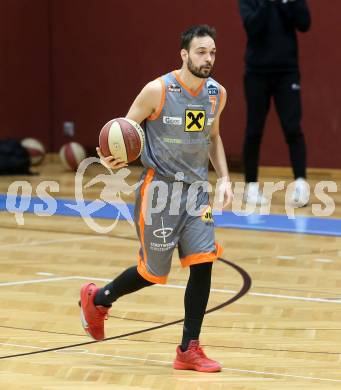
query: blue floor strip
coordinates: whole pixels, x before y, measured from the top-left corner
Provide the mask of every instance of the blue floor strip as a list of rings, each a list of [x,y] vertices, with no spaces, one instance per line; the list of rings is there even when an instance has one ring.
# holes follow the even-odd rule
[[[129,220],[133,219],[134,208],[134,204],[116,203],[114,205],[99,201],[85,201],[84,204],[78,205],[75,200],[65,199],[43,199],[36,197],[29,198],[21,197],[8,197],[6,206],[6,195],[0,193],[0,211],[6,211],[13,212],[22,211],[25,213],[35,213],[38,211],[42,214],[73,216],[75,217],[86,216],[94,218]],[[341,219],[298,216],[294,219],[290,219],[285,215],[265,215],[253,214],[248,216],[244,215],[237,215],[231,211],[226,211],[219,215],[214,216],[216,227],[252,230],[282,232],[319,235],[336,236],[341,236]]]
[[[341,219],[323,218],[313,217],[297,216],[293,219],[289,219],[286,215],[275,215],[277,214],[265,215],[253,214],[249,216],[238,216],[231,212],[223,212],[223,215],[215,216],[215,223],[217,227],[253,230],[269,231],[295,233],[334,236],[341,236]]]

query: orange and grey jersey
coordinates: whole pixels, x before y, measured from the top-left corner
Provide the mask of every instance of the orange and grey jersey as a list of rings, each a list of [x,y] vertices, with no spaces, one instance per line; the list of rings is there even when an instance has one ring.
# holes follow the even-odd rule
[[[159,174],[174,181],[176,173],[183,172],[183,180],[180,175],[176,178],[190,184],[196,181],[206,181],[208,177],[209,147],[210,141],[210,129],[220,107],[222,88],[213,78],[204,79],[195,93],[186,86],[174,71],[159,78],[162,85],[162,97],[159,109],[146,120],[145,127],[146,142],[141,158],[143,165],[147,168],[153,168]]]

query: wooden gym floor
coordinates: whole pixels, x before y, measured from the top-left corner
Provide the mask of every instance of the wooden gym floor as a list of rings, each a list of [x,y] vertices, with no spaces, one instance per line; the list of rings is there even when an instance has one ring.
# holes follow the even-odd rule
[[[217,261],[214,267],[209,309],[215,309],[205,317],[201,338],[207,354],[221,362],[224,367],[222,373],[210,374],[173,370],[171,364],[181,335],[182,323],[168,324],[183,317],[183,296],[189,270],[179,267],[177,255],[174,256],[172,269],[167,286],[153,286],[122,298],[114,304],[106,325],[107,342],[84,344],[90,341],[81,328],[77,303],[80,286],[87,281],[96,281],[101,285],[136,262],[136,254],[139,246],[134,228],[122,220],[110,234],[102,235],[93,232],[81,218],[62,216],[41,217],[24,213],[25,225],[18,226],[12,213],[0,212],[0,356],[0,389],[104,389],[185,389],[274,390],[341,389],[341,239],[337,237],[229,229],[216,229],[217,239],[225,249],[223,257],[231,263]],[[37,168],[41,175],[24,178],[1,177],[0,193],[5,193],[13,180],[29,179],[34,189],[41,180],[57,180],[61,189],[55,196],[68,199],[73,197],[74,177],[73,173],[65,173],[59,164],[52,160]],[[311,184],[321,180],[335,180],[340,191],[332,195],[337,204],[332,218],[341,218],[341,171],[309,170]],[[261,171],[262,179],[277,181],[290,178],[289,169],[268,168]],[[243,296],[232,303],[227,304],[248,282],[249,274],[253,287]],[[282,200],[284,195],[280,192],[274,199],[273,213],[283,213]],[[87,199],[99,198],[99,186],[95,186],[86,192]],[[311,207],[299,210],[298,215],[311,215]],[[134,167],[132,177],[137,177],[141,169]],[[233,180],[242,181],[241,175],[233,174]],[[105,225],[109,221],[97,221]],[[163,324],[163,328],[151,329]]]

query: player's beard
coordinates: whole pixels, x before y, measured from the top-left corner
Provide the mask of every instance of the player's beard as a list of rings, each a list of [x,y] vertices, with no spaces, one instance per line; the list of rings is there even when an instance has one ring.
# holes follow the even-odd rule
[[[210,66],[210,69],[204,67],[209,65],[199,66],[201,67],[196,67],[191,60],[189,56],[188,58],[187,67],[190,72],[195,76],[199,78],[207,78],[211,76],[212,68],[211,64]]]

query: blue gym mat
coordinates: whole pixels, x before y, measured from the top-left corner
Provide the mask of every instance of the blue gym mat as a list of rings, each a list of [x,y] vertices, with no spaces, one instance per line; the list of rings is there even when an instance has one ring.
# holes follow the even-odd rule
[[[289,219],[286,215],[262,215],[256,214],[248,215],[237,215],[230,211],[226,211],[219,215],[214,215],[215,223],[216,227],[266,231],[335,236],[341,236],[341,219],[297,216],[293,219]],[[6,211],[14,212],[25,210],[24,213],[32,213],[37,212],[37,206],[40,213],[78,217],[86,215],[93,218],[116,219],[132,219],[134,211],[134,205],[122,203],[110,204],[100,201],[86,201],[81,205],[77,205],[76,200],[57,198],[50,203],[50,208],[49,210],[47,200],[36,197],[29,198],[17,196],[8,198],[8,207],[6,207],[6,194],[0,194],[0,211]]]

